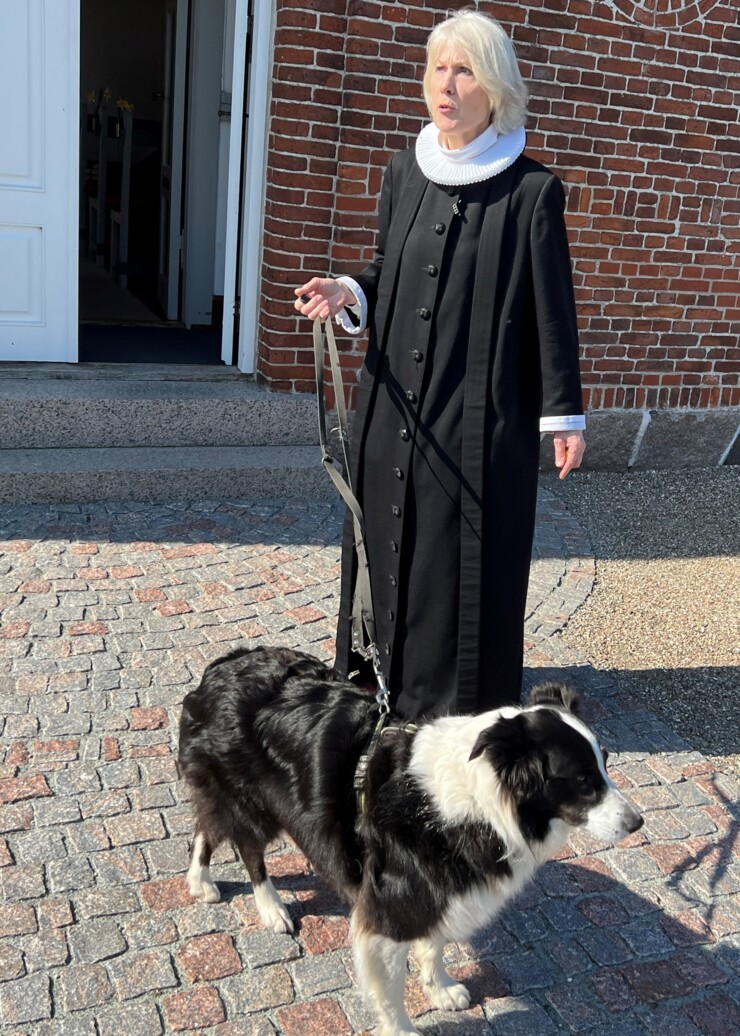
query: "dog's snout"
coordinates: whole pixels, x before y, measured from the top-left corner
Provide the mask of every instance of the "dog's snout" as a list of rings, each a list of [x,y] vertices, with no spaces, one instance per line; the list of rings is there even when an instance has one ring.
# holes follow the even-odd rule
[[[631,811],[631,815],[628,819],[627,828],[628,833],[631,834],[639,830],[644,825],[644,818],[640,813],[633,809]]]

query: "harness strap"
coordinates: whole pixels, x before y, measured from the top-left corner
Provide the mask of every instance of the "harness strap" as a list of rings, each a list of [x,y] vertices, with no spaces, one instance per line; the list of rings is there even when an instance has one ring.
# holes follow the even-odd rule
[[[378,684],[376,699],[383,713],[389,711],[389,692],[382,668],[378,649],[369,570],[364,532],[364,518],[351,484],[349,453],[349,439],[345,398],[337,347],[331,320],[327,320],[324,326],[328,348],[341,446],[347,477],[343,476],[341,467],[329,450],[324,392],[324,338],[320,319],[316,318],[313,325],[313,338],[318,408],[319,437],[322,453],[322,464],[350,510],[353,519],[354,543],[358,566],[356,586],[352,604],[351,630],[353,650],[372,662]]]
[[[389,714],[381,711],[378,720],[361,756],[356,767],[353,784],[358,808],[358,822],[364,814],[367,806],[367,777],[370,760],[382,736],[388,733],[400,731],[412,734],[417,732],[419,728],[416,724],[409,722],[398,725],[387,726]]]

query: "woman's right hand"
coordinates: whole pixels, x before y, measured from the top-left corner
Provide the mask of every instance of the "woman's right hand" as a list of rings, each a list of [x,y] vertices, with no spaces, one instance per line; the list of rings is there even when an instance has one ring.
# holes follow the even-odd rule
[[[335,317],[340,310],[349,305],[357,305],[357,300],[354,294],[344,283],[331,278],[321,278],[315,277],[299,288],[295,289],[296,300],[294,306],[297,311],[312,320],[318,317],[323,320]],[[309,296],[308,301],[302,301],[301,296]]]

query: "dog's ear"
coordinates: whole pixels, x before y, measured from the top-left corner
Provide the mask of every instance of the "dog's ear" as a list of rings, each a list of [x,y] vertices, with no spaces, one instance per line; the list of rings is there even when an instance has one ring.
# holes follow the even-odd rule
[[[541,789],[544,783],[543,762],[535,742],[530,733],[528,716],[520,713],[512,717],[498,719],[493,725],[482,732],[477,739],[469,758],[472,761],[484,753],[505,786],[518,798],[525,798],[534,794]]]
[[[528,705],[549,705],[565,709],[576,716],[580,715],[578,696],[572,689],[564,685],[552,682],[538,685],[529,693]]]

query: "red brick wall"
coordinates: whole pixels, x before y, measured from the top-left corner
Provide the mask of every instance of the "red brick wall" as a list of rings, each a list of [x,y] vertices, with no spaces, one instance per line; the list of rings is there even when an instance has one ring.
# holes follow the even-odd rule
[[[554,169],[566,181],[569,226],[581,332],[584,391],[588,408],[710,408],[740,404],[740,171],[739,0],[523,0],[517,3],[469,3],[497,17],[511,34],[529,87],[528,153]],[[267,177],[262,305],[259,323],[258,376],[277,389],[311,390],[312,362],[309,324],[294,317],[292,288],[313,274],[355,272],[372,253],[377,199],[383,170],[391,153],[409,146],[427,116],[420,88],[426,35],[451,7],[449,0],[385,3],[380,0],[277,0],[274,70]],[[347,381],[353,383],[365,342],[341,338]]]

